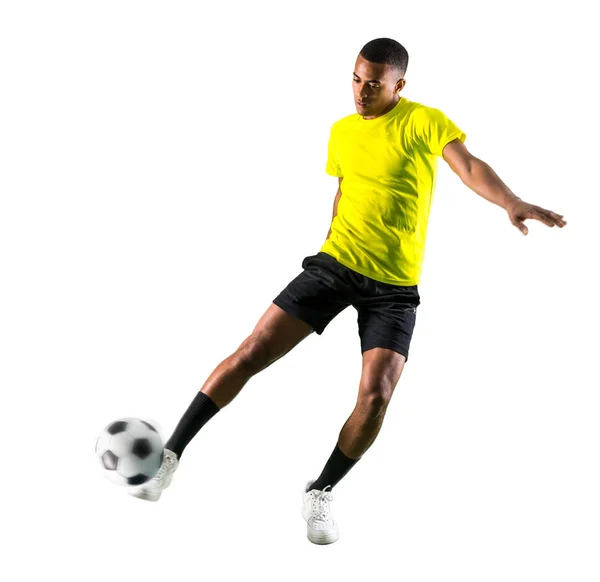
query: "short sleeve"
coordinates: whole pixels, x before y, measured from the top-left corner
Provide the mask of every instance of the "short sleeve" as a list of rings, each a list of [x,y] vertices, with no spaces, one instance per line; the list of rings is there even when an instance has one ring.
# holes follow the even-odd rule
[[[334,127],[333,125],[330,131],[330,135],[328,145],[328,154],[326,168],[326,173],[332,176],[343,177],[339,163],[339,160],[337,152]]]
[[[442,156],[442,152],[445,146],[451,141],[458,138],[463,143],[466,138],[466,134],[451,120],[441,111],[438,109],[423,106],[418,108],[413,112],[412,118],[412,129],[414,146],[426,152],[438,156]]]

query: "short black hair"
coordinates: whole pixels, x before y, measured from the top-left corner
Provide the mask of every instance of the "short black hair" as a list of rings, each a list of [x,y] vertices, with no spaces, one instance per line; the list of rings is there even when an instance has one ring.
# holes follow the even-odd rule
[[[371,62],[388,64],[397,70],[401,78],[405,75],[408,64],[408,51],[398,42],[389,38],[379,38],[370,41],[361,49],[360,54],[363,58]]]

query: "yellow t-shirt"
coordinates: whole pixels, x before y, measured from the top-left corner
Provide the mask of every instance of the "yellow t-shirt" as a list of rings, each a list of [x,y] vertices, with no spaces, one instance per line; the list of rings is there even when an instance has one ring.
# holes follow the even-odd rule
[[[423,262],[428,219],[436,180],[437,160],[446,144],[456,138],[464,142],[466,135],[440,111],[402,97],[391,111],[374,119],[366,120],[359,114],[353,114],[336,121],[332,126],[329,140],[326,173],[343,178],[336,216],[333,220],[329,237],[320,249],[354,271],[384,283],[406,286],[418,285]]]

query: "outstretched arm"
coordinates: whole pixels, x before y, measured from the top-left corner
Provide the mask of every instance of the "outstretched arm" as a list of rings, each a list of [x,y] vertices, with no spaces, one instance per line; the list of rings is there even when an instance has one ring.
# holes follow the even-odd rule
[[[525,202],[514,194],[502,181],[488,164],[472,155],[458,138],[447,144],[444,148],[442,154],[445,160],[454,172],[460,177],[464,184],[481,196],[491,202],[500,206],[506,210],[513,225],[517,227],[525,236],[529,232],[523,220],[532,218],[540,221],[551,227],[557,225],[561,228],[568,223],[563,220],[563,216],[549,210]]]

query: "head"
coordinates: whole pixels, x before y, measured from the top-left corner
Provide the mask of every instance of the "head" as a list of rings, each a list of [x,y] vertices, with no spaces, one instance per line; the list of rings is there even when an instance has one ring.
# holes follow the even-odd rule
[[[373,119],[388,112],[396,105],[400,98],[399,94],[406,82],[404,78],[408,63],[408,54],[405,48],[395,40],[387,38],[378,38],[367,43],[361,50],[357,58],[353,75],[353,86],[354,96],[357,112],[367,119]]]

